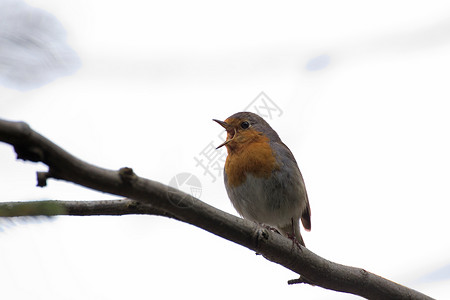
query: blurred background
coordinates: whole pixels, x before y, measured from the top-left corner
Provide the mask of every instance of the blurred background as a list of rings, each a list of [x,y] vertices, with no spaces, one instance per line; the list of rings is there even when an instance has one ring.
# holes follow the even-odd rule
[[[224,119],[237,111],[248,110],[259,113],[268,121],[294,153],[306,182],[312,210],[312,232],[303,234],[307,247],[325,258],[343,264],[360,267],[439,299],[450,298],[450,261],[449,220],[450,142],[449,138],[450,8],[449,1],[379,1],[375,3],[356,1],[245,1],[212,2],[208,1],[104,1],[0,0],[0,117],[9,120],[21,120],[77,157],[104,168],[132,167],[137,174],[188,191],[217,208],[235,214],[224,189],[222,171],[225,152],[213,150],[223,139],[223,130],[210,119]],[[146,216],[74,217],[0,219],[0,290],[4,299],[171,299],[175,298],[219,299],[242,298],[273,299],[354,299],[358,297],[304,285],[288,286],[285,282],[297,275],[241,247],[195,227],[162,217]],[[35,171],[46,171],[45,165],[16,161],[12,146],[0,143],[0,201],[118,199],[68,183],[51,180],[46,188],[36,188]]]

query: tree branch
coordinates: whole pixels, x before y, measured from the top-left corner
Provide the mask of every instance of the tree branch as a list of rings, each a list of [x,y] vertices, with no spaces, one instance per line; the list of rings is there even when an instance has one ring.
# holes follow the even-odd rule
[[[118,200],[84,201],[72,201],[52,200],[25,202],[4,202],[0,203],[0,217],[40,216],[44,215],[49,216],[65,215],[74,216],[118,215],[139,214],[163,216],[176,219],[178,219],[169,213],[143,203],[129,199],[120,199]]]
[[[266,259],[279,264],[301,275],[302,278],[291,283],[307,283],[317,285],[327,289],[349,293],[372,299],[432,299],[423,294],[361,269],[342,265],[327,260],[302,247],[292,247],[292,241],[266,229],[253,222],[237,217],[217,209],[183,192],[157,182],[139,177],[129,168],[123,168],[118,171],[103,169],[89,164],[73,156],[52,142],[31,129],[26,123],[0,120],[0,140],[13,145],[19,159],[44,162],[49,168],[48,172],[38,173],[38,186],[45,186],[48,178],[66,180],[96,190],[126,197],[135,201],[126,199],[122,200],[78,202],[74,201],[56,201],[49,204],[56,204],[57,209],[51,211],[52,215],[97,215],[101,214],[112,215],[119,215],[127,213],[141,213],[167,216],[191,224],[262,254]],[[22,204],[12,203],[3,203],[0,208],[8,208],[11,216],[12,209]]]

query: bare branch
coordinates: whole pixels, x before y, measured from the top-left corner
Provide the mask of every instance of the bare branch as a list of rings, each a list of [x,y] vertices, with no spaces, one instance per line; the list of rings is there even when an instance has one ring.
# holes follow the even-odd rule
[[[52,200],[25,202],[6,202],[0,203],[0,217],[36,216],[42,216],[40,215],[51,216],[61,215],[82,216],[109,215],[124,215],[135,214],[154,215],[163,216],[176,219],[176,217],[167,212],[162,211],[149,205],[129,199],[120,199],[118,200],[84,201],[72,201]]]
[[[355,294],[371,299],[432,299],[418,292],[361,269],[342,265],[327,260],[302,247],[292,247],[292,241],[280,235],[270,231],[254,223],[232,215],[217,209],[185,193],[160,183],[139,177],[129,168],[123,168],[118,171],[107,170],[91,165],[76,158],[33,130],[26,123],[0,120],[0,140],[13,145],[19,159],[44,162],[49,168],[48,173],[39,175],[39,185],[44,187],[48,178],[61,179],[100,191],[122,196],[135,200],[117,200],[108,204],[103,201],[96,203],[90,202],[88,206],[82,202],[58,201],[67,212],[91,214],[120,214],[128,210],[132,213],[136,213],[141,209],[149,209],[147,213],[168,216],[196,226],[262,254],[266,258],[287,268],[301,275],[301,279],[294,282],[312,283],[327,289]]]

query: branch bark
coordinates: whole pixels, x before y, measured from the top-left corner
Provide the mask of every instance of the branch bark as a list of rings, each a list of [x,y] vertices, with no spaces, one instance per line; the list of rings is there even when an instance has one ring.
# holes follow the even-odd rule
[[[0,202],[0,217],[43,216],[41,215],[50,216],[64,215],[73,216],[88,216],[111,215],[118,215],[139,214],[163,216],[175,219],[178,219],[169,213],[158,209],[149,205],[130,199],[120,199],[116,200],[105,200],[83,201],[73,201],[53,200],[22,202]]]
[[[42,162],[49,167],[48,172],[38,172],[38,186],[45,186],[49,178],[69,181],[96,190],[125,197],[129,199],[105,201],[45,201],[55,209],[43,214],[35,207],[28,210],[28,215],[44,214],[57,215],[111,215],[134,214],[152,214],[170,217],[191,224],[262,254],[266,259],[279,264],[301,275],[301,279],[291,283],[310,283],[327,289],[359,295],[369,299],[433,299],[423,294],[359,268],[346,266],[329,261],[302,247],[292,247],[292,241],[257,224],[232,215],[217,209],[185,193],[160,183],[137,176],[130,168],[123,168],[118,171],[103,169],[87,163],[73,156],[29,127],[26,123],[0,120],[0,141],[13,145],[18,159]],[[0,216],[14,216],[13,211],[24,205],[34,205],[29,203],[8,202],[0,205]]]

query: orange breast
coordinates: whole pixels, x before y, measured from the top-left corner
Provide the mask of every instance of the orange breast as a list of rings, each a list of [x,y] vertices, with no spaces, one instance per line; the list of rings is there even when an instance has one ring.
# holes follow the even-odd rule
[[[238,145],[231,151],[228,154],[225,165],[225,169],[228,179],[228,185],[232,187],[238,186],[244,182],[246,178],[246,174],[250,173],[256,177],[267,178],[270,176],[273,171],[279,169],[279,166],[276,160],[269,143],[269,139],[263,135],[259,135],[250,142]]]

